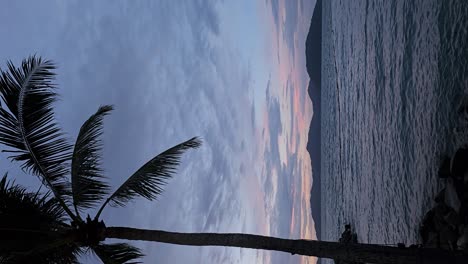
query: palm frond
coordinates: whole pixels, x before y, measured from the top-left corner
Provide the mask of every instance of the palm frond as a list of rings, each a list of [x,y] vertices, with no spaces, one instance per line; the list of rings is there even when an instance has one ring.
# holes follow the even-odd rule
[[[103,119],[114,107],[107,105],[99,108],[96,113],[91,116],[82,126],[80,130],[76,141],[72,158],[71,175],[73,202],[78,215],[78,209],[85,209],[90,208],[101,200],[102,200],[104,195],[108,193],[109,185],[101,180],[105,179],[102,174],[101,161],[101,156],[102,144],[100,138],[103,132]]]
[[[182,154],[187,150],[193,148],[197,148],[201,145],[201,141],[196,137],[195,137],[166,150],[146,163],[125,181],[105,202],[100,209],[96,217],[97,219],[108,202],[111,202],[111,206],[124,206],[129,201],[139,196],[143,197],[149,200],[154,200],[163,191],[163,187],[175,172],[178,165],[179,165]]]
[[[66,142],[60,129],[55,122],[52,108],[52,104],[56,99],[57,95],[54,86],[51,82],[55,75],[52,71],[56,68],[52,62],[31,56],[23,61],[21,67],[17,68],[10,62],[8,62],[8,71],[0,70],[0,95],[8,110],[0,107],[0,142],[13,149],[3,150],[11,154],[10,159],[21,162],[23,169],[40,177],[57,198],[66,199],[62,196],[69,195],[69,185],[65,177],[68,172],[66,163],[70,160],[71,146]]]
[[[23,252],[16,253],[12,253],[4,257],[4,262],[0,262],[0,264],[28,264],[32,263],[39,264],[78,264],[80,263],[78,259],[80,255],[84,255],[84,250],[77,245],[73,244],[66,244],[59,246],[46,250],[40,250],[36,253],[34,250],[30,253],[23,254]]]
[[[23,228],[27,226],[30,229],[38,228],[44,226],[53,226],[56,228],[67,226],[64,222],[68,220],[63,209],[54,197],[50,198],[48,193],[42,195],[38,192],[35,193],[29,192],[25,188],[7,180],[7,175],[6,173],[0,181],[0,205],[1,225],[11,227],[17,226]]]
[[[1,232],[0,241],[0,257],[1,263],[77,263],[77,256],[82,253],[78,245],[71,243],[56,243],[61,241],[65,232],[71,228],[63,221],[67,220],[65,212],[55,198],[49,198],[48,194],[43,195],[38,192],[28,192],[25,188],[7,180],[6,174],[0,181],[0,228]],[[41,250],[37,249],[42,246]]]
[[[131,264],[142,263],[136,260],[144,256],[139,249],[130,245],[125,243],[105,244],[101,244],[91,247],[95,253],[101,260],[105,264]]]

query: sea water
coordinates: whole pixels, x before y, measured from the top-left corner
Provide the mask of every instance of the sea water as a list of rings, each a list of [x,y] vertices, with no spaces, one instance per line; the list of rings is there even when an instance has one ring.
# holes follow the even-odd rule
[[[416,244],[420,242],[418,229],[425,212],[430,209],[435,195],[443,187],[443,181],[437,178],[437,171],[444,156],[453,154],[456,148],[468,142],[466,133],[468,126],[459,110],[468,91],[468,0],[413,0],[399,1],[332,0],[323,2],[322,83],[322,240],[337,241],[346,223],[351,223],[357,233],[359,242],[381,244]]]

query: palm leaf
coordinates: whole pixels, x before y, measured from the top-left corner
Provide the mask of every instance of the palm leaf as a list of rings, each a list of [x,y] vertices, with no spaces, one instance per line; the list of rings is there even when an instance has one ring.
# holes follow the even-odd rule
[[[78,208],[83,209],[90,208],[102,199],[105,194],[107,194],[109,187],[106,183],[102,181],[103,178],[101,166],[101,156],[102,144],[99,138],[102,134],[103,119],[114,107],[107,105],[99,108],[96,113],[91,116],[82,126],[80,130],[76,141],[72,158],[71,175],[73,202],[78,215]]]
[[[16,68],[10,61],[8,65],[8,73],[0,69],[0,95],[8,110],[0,107],[0,142],[13,149],[5,151],[11,153],[10,159],[21,162],[23,169],[40,177],[57,198],[62,199],[69,194],[69,185],[65,177],[68,172],[66,164],[70,159],[71,146],[67,143],[55,121],[52,106],[57,96],[55,89],[51,82],[55,75],[52,71],[56,68],[52,62],[32,56],[24,60],[20,68]],[[70,214],[68,208],[63,208]],[[64,201],[60,201],[65,206]]]
[[[28,264],[32,263],[37,264],[79,264],[78,258],[81,254],[82,256],[84,252],[77,244],[65,244],[50,249],[44,250],[39,250],[39,252],[34,252],[35,250],[34,248],[31,253],[23,254],[11,254],[4,258],[4,262],[0,262],[0,264]]]
[[[46,226],[55,229],[57,229],[68,225],[63,223],[67,220],[65,212],[55,198],[49,198],[49,194],[42,195],[38,192],[34,193],[28,192],[24,187],[17,185],[13,182],[7,181],[7,175],[6,173],[0,181],[0,216],[2,228],[4,226],[32,229],[37,229]]]
[[[108,244],[104,244],[100,244],[92,247],[93,250],[96,254],[101,260],[105,264],[131,264],[142,263],[137,261],[132,261],[144,256],[139,249],[128,244],[122,243]]]
[[[106,201],[102,206],[95,218],[98,219],[103,209],[109,201],[112,206],[124,206],[129,201],[139,196],[143,197],[149,200],[154,200],[163,191],[163,187],[175,172],[178,165],[179,165],[182,154],[187,150],[193,148],[197,148],[201,145],[201,141],[196,137],[179,144],[163,152],[152,159],[145,164],[126,180]]]
[[[59,243],[62,239],[65,232],[70,228],[64,221],[67,220],[65,212],[55,198],[49,198],[48,194],[42,195],[38,192],[28,192],[25,188],[8,181],[6,174],[0,181],[0,228],[1,232],[0,241],[0,263],[78,263],[77,258],[82,252],[78,245],[71,243]]]

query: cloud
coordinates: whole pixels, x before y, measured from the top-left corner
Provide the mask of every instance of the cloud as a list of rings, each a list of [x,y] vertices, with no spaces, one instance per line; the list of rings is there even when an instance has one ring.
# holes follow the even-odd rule
[[[271,10],[274,24],[276,29],[281,33],[282,39],[277,40],[279,46],[279,42],[284,42],[287,46],[288,50],[291,54],[291,57],[294,61],[296,58],[296,43],[298,36],[296,36],[298,32],[299,24],[299,10],[304,10],[300,7],[304,5],[301,0],[290,0],[286,1],[274,0],[269,0],[265,1],[270,5]],[[281,56],[282,55],[278,54],[278,61]]]
[[[296,51],[295,44],[296,39],[295,34],[297,34],[298,24],[298,19],[299,1],[287,1],[284,6],[285,10],[285,16],[283,24],[281,28],[283,29],[283,34],[284,40],[287,44],[289,48],[292,53],[292,57],[294,60],[296,56],[295,51]]]
[[[229,42],[225,38],[223,24],[227,18],[220,15],[225,3],[221,1],[198,1],[149,1],[127,2],[95,1],[84,4],[80,1],[56,2],[52,5],[41,5],[15,3],[9,11],[0,10],[0,15],[12,24],[0,24],[0,32],[5,33],[15,26],[7,42],[0,43],[0,47],[15,61],[35,52],[58,62],[58,83],[61,95],[57,110],[59,120],[71,138],[75,137],[82,122],[102,104],[114,104],[117,110],[105,119],[104,142],[104,167],[115,188],[145,162],[161,151],[193,136],[201,136],[204,141],[203,147],[186,154],[177,175],[166,185],[166,190],[156,203],[140,200],[124,208],[108,208],[104,212],[108,225],[119,225],[193,232],[213,231],[220,232],[241,232],[288,235],[294,199],[291,187],[299,170],[292,169],[299,158],[295,156],[288,157],[288,166],[281,164],[279,140],[288,130],[285,119],[293,117],[282,108],[285,101],[278,97],[278,89],[283,87],[270,73],[263,61],[242,58],[247,52],[239,47],[253,45],[258,41],[268,42],[255,35]],[[149,243],[138,243],[147,255],[145,263],[157,258],[159,263],[217,263],[234,262],[245,263],[268,262],[270,254],[260,251],[237,249],[184,247]],[[279,1],[272,1],[273,15],[277,29],[282,28]],[[294,10],[286,10],[286,27],[294,27],[296,23]],[[275,259],[292,261],[289,254],[274,253]],[[267,126],[259,128],[263,112],[267,112]],[[267,86],[257,87],[255,79],[268,80]],[[265,143],[257,140],[262,128],[265,132]],[[252,94],[261,94],[261,100],[252,100]],[[284,34],[290,42],[292,35]]]
[[[186,155],[178,174],[167,186],[166,191],[156,204],[140,200],[123,209],[109,208],[103,211],[109,225],[128,225],[147,228],[164,228],[181,231],[241,231],[243,222],[238,222],[248,209],[238,200],[243,191],[239,189],[239,182],[245,175],[245,168],[251,167],[242,160],[254,146],[243,134],[252,132],[251,121],[242,118],[250,115],[251,107],[244,107],[239,101],[249,102],[245,95],[250,83],[249,67],[238,63],[236,51],[217,39],[220,32],[220,19],[216,4],[208,5],[202,1],[190,1],[182,3],[162,2],[156,7],[150,2],[140,2],[116,6],[103,2],[84,5],[78,1],[59,8],[66,18],[51,26],[50,35],[53,40],[45,53],[59,63],[59,82],[62,99],[57,108],[61,122],[71,137],[75,136],[82,122],[102,104],[115,104],[116,111],[105,120],[104,153],[105,169],[115,187],[146,161],[164,149],[196,135],[203,136],[204,142],[203,147]],[[140,244],[146,248],[147,260],[165,255],[169,263],[188,262],[204,254],[213,256],[204,263],[213,263],[231,256],[232,252],[227,250],[189,248],[180,254],[180,247]],[[55,9],[51,8],[45,15],[46,19]]]
[[[269,0],[265,1],[268,3],[269,2],[271,8],[271,12],[273,16],[274,23],[276,27],[276,28],[280,28],[280,9],[279,0]]]

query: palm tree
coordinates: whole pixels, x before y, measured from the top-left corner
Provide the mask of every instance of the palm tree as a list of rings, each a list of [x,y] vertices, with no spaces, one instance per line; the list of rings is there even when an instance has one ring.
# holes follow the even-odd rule
[[[361,262],[384,263],[417,263],[421,260],[431,263],[446,262],[448,258],[453,263],[466,263],[467,255],[460,252],[449,252],[441,250],[412,249],[360,244],[350,244],[305,240],[294,240],[246,234],[180,233],[124,227],[107,227],[100,218],[102,211],[108,206],[121,207],[139,196],[153,201],[163,191],[163,187],[173,175],[180,161],[181,155],[189,149],[197,148],[202,144],[198,138],[192,138],[169,149],[149,160],[112,193],[101,168],[101,140],[103,119],[114,107],[102,105],[82,126],[73,146],[64,139],[63,134],[54,120],[52,105],[56,97],[56,89],[52,82],[55,68],[52,62],[33,56],[24,60],[19,68],[8,62],[8,71],[0,70],[0,96],[6,108],[0,107],[0,142],[7,146],[12,160],[20,163],[23,170],[39,177],[42,182],[50,191],[53,196],[54,217],[44,218],[49,220],[45,226],[36,227],[25,225],[18,228],[0,225],[1,232],[19,232],[35,234],[48,234],[47,240],[40,243],[33,239],[22,248],[13,247],[7,256],[30,257],[56,250],[63,259],[59,263],[75,263],[77,255],[91,250],[105,263],[132,263],[142,255],[139,249],[124,243],[104,244],[105,238],[152,241],[195,246],[227,246],[281,251],[289,253]],[[85,211],[97,205],[102,203],[95,217],[83,217]],[[39,207],[36,211],[47,210],[45,197],[35,204]],[[37,217],[31,218],[25,209],[24,222]],[[2,210],[0,217],[8,210]],[[29,196],[23,189],[18,189]]]
[[[55,86],[51,82],[55,76],[52,70],[56,68],[52,62],[32,56],[22,62],[21,68],[17,68],[9,61],[7,71],[0,70],[0,96],[6,108],[0,107],[0,142],[10,148],[3,151],[11,154],[10,159],[20,162],[22,169],[36,175],[51,192],[57,205],[63,211],[56,220],[63,224],[67,219],[70,223],[61,225],[60,236],[63,241],[70,241],[82,247],[91,249],[106,263],[125,263],[142,256],[139,250],[126,244],[103,244],[106,229],[104,223],[98,219],[106,205],[123,206],[131,200],[139,196],[152,200],[162,192],[162,188],[173,175],[182,155],[187,149],[200,147],[201,141],[197,138],[192,138],[167,150],[150,160],[134,173],[113,193],[109,193],[110,188],[102,172],[100,152],[102,147],[101,140],[103,118],[114,108],[108,105],[102,106],[82,125],[74,146],[67,142],[54,120],[52,105],[56,98]],[[94,218],[82,218],[82,212],[93,207],[107,197]],[[64,245],[57,246],[53,243],[48,244],[59,249]],[[28,216],[23,219],[36,219]],[[81,253],[79,249],[72,253]],[[7,236],[1,236],[7,240]]]

